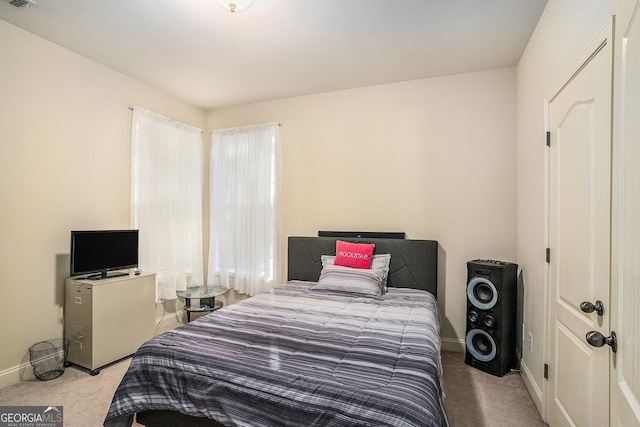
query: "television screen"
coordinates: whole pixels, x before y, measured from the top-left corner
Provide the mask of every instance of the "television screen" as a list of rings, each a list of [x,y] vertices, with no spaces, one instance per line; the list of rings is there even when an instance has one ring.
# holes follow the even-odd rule
[[[91,278],[101,279],[115,276],[107,276],[108,271],[134,268],[138,267],[138,230],[91,230],[89,231],[71,231],[70,270],[71,276],[94,274]]]

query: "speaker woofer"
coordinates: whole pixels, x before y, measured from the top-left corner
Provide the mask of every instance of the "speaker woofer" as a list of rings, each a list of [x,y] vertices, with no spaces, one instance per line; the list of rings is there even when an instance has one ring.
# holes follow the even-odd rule
[[[482,362],[488,362],[494,359],[497,353],[497,347],[493,338],[486,332],[480,329],[473,329],[466,335],[466,347],[473,357]]]
[[[492,308],[496,305],[498,298],[498,293],[495,286],[491,281],[481,277],[475,277],[468,283],[467,290],[467,296],[469,300],[475,307],[486,310]]]

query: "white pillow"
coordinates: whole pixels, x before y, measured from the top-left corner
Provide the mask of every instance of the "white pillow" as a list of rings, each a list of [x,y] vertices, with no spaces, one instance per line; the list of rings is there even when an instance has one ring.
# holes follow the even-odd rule
[[[386,269],[385,275],[383,279],[382,288],[382,294],[386,293],[387,289],[387,284],[388,272],[390,264],[391,254],[377,254],[373,255],[371,269]],[[322,255],[321,258],[323,268],[330,265],[334,266],[335,256],[327,255]]]
[[[372,262],[371,269],[389,268],[391,256],[391,254],[377,254],[372,256]],[[335,260],[335,256],[327,255],[322,255],[321,259],[323,267],[330,265],[334,265]]]
[[[384,292],[384,280],[389,270],[385,268],[367,269],[363,269],[332,265],[328,265],[322,269],[318,283],[311,288],[312,291],[334,291],[361,296],[381,297]]]

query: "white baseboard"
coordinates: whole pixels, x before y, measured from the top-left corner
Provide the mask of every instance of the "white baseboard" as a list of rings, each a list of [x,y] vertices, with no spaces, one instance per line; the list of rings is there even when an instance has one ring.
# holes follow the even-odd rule
[[[456,352],[465,352],[466,348],[464,339],[450,338],[446,338],[442,337],[441,340],[441,346],[442,350]]]
[[[12,367],[0,372],[0,389],[13,385],[25,380],[32,380],[36,378],[33,374],[33,369],[30,363],[28,361],[22,363],[18,366]]]
[[[521,376],[526,387],[535,405],[543,420],[546,422],[544,412],[543,395],[542,391],[538,386],[533,377],[524,360],[521,360]]]
[[[169,313],[161,317],[155,319],[156,330],[156,334],[163,332],[167,330],[172,329],[178,325],[183,325],[186,321],[186,313],[183,309],[174,313]]]

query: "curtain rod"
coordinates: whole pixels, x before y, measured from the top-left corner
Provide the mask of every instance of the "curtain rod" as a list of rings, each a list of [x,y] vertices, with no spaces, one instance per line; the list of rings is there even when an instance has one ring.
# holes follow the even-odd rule
[[[273,122],[269,122],[265,123],[257,124],[241,126],[226,128],[220,128],[211,130],[210,133],[218,132],[231,131],[247,128],[260,126],[267,125],[272,125],[274,124],[280,127],[283,125],[281,123]]]
[[[134,109],[134,107],[128,107],[129,110],[133,111]],[[280,123],[274,123],[281,127],[283,125]],[[227,130],[225,129],[216,129],[219,130]],[[230,128],[228,129],[232,129],[234,128]],[[250,124],[249,126],[251,126]]]

